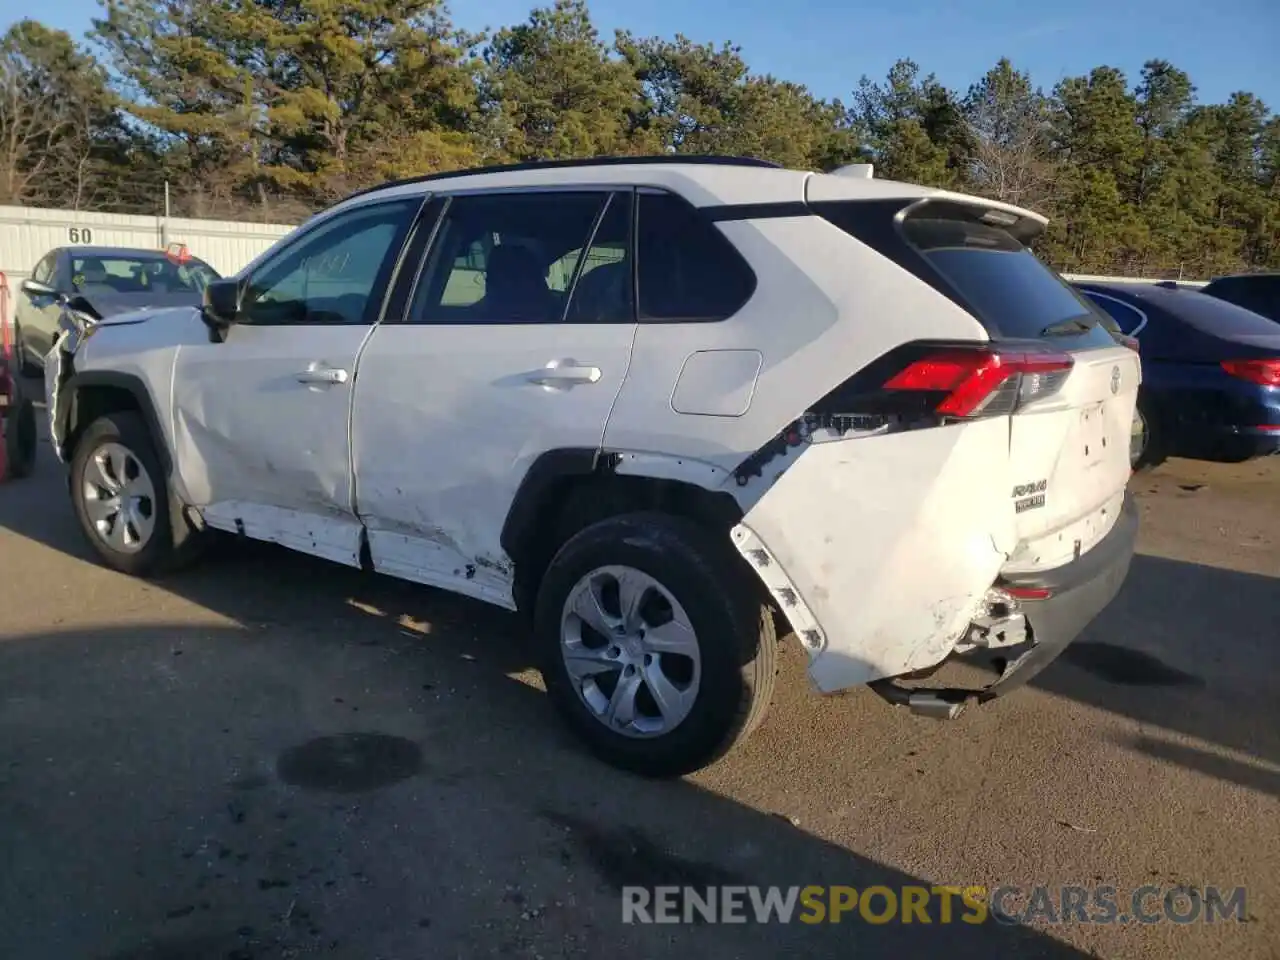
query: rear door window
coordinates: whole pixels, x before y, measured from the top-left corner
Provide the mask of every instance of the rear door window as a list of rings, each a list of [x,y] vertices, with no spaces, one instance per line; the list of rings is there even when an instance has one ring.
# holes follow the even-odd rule
[[[606,191],[477,194],[457,196],[449,200],[416,289],[409,314],[410,321],[449,324],[559,323],[563,320],[575,278],[610,196]]]

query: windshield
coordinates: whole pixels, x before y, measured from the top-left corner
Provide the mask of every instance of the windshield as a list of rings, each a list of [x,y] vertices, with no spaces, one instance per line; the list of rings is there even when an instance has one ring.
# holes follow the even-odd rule
[[[181,263],[163,256],[112,254],[108,255],[72,255],[72,285],[79,292],[85,294],[201,294],[210,281],[218,279],[219,275],[204,262],[193,258]]]

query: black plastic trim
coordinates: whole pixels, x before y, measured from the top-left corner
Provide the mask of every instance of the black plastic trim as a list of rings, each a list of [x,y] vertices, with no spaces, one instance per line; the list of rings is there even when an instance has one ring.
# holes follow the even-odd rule
[[[154,402],[144,382],[135,375],[114,371],[91,370],[72,374],[59,390],[60,395],[66,395],[68,399],[57,412],[59,435],[68,439],[67,425],[73,410],[79,401],[80,391],[88,388],[103,387],[125,390],[133,396],[151,434],[156,453],[167,475],[172,473],[173,461],[159,420]]]
[[[712,205],[697,208],[701,215],[713,222],[802,217],[815,216],[814,210],[803,201],[781,201],[778,202]]]
[[[448,203],[448,197],[431,197],[418,211],[391,282],[391,287],[379,323],[403,324],[408,322],[407,315],[420,274],[426,259],[426,255],[439,227]]]
[[[522,479],[512,501],[500,535],[500,543],[505,553],[514,560],[520,555],[530,533],[537,528],[548,491],[557,483],[569,477],[584,477],[595,473],[601,458],[597,448],[561,448],[545,451],[534,460]]]

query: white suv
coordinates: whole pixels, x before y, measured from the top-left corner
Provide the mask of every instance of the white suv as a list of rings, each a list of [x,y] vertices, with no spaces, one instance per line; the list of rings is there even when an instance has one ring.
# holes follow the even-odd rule
[[[209,286],[204,308],[141,312],[90,325],[69,308],[45,372],[53,437],[84,532],[110,567],[149,576],[190,555],[207,527],[266,541],[527,612],[550,696],[576,731],[608,762],[652,775],[682,774],[710,763],[759,724],[772,694],[778,633],[794,632],[821,693],[869,684],[887,700],[942,717],[1022,683],[1046,665],[1118,592],[1133,551],[1137,519],[1126,497],[1129,437],[1141,371],[1137,354],[1114,341],[1090,306],[1025,247],[1046,225],[1042,216],[996,202],[875,178],[862,166],[821,175],[740,159],[664,157],[532,164],[420,178],[362,192],[312,219],[232,278]],[[975,661],[995,676],[977,689],[923,688],[916,682],[953,657]]]

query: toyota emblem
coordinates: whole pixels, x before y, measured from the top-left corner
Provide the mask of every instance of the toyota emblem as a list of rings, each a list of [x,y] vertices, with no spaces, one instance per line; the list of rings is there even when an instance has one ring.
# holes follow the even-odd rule
[[[1118,394],[1121,384],[1121,372],[1119,366],[1113,368],[1110,384],[1110,388],[1113,395]]]

